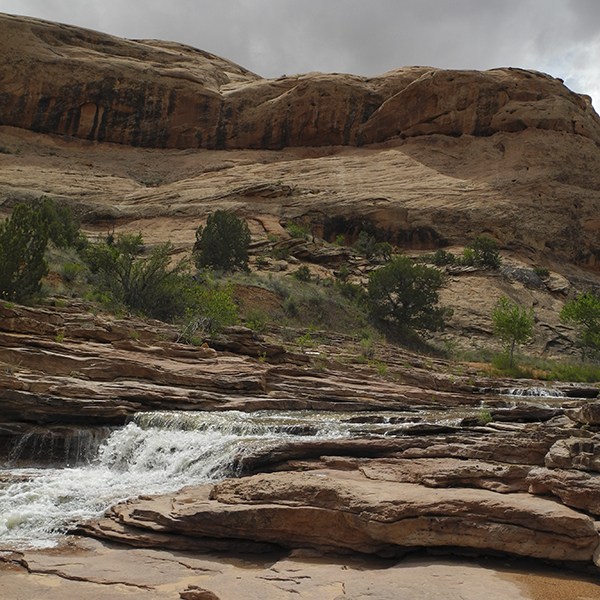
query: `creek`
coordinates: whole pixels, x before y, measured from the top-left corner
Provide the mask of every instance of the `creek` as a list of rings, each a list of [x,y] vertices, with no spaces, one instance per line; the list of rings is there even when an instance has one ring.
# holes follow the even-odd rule
[[[109,506],[133,496],[169,493],[188,485],[214,482],[235,475],[235,457],[257,449],[295,439],[316,440],[392,435],[400,429],[419,423],[455,425],[463,418],[477,414],[477,409],[470,408],[449,413],[445,411],[342,413],[306,411],[210,412],[158,412],[137,414],[133,420],[121,428],[73,433],[71,443],[57,447],[49,435],[28,434],[21,439],[0,471],[0,549],[45,548],[55,546],[74,523],[100,516]],[[19,456],[28,449],[28,460],[24,465]]]
[[[457,408],[385,412],[270,411],[242,412],[159,412],[139,413],[127,424],[119,428],[69,429],[69,435],[33,431],[20,438],[0,468],[0,549],[46,548],[55,546],[75,523],[99,517],[111,505],[135,496],[170,493],[189,485],[214,482],[236,475],[236,466],[242,456],[301,438],[305,441],[366,437],[381,437],[402,435],[405,428],[431,425],[456,426],[465,418],[480,417],[487,396],[480,406]],[[547,388],[505,389],[504,396],[512,396],[520,404],[554,404],[565,400],[564,395]],[[515,407],[515,402],[503,401],[495,389],[496,405],[506,408]]]

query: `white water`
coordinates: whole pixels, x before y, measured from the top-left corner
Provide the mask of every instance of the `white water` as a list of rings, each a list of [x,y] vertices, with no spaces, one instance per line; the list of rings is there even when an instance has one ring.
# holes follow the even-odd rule
[[[402,424],[390,424],[402,413],[377,413],[382,422],[372,425],[347,421],[358,413],[280,412],[262,411],[248,414],[236,412],[210,413],[141,413],[133,422],[115,431],[99,445],[93,457],[88,463],[73,467],[0,469],[0,550],[28,547],[44,548],[56,545],[66,531],[76,523],[100,516],[109,506],[132,496],[173,492],[187,485],[211,482],[233,475],[234,456],[260,446],[295,439],[300,435],[306,440],[353,437],[369,430],[371,435],[385,435],[388,428],[398,429]],[[444,419],[427,419],[447,423],[451,421]],[[462,414],[451,420],[455,424]]]
[[[514,388],[505,390],[503,393],[507,395],[521,397],[530,397],[553,398],[565,398],[566,396],[563,392],[551,388],[539,387],[530,387],[528,388]]]

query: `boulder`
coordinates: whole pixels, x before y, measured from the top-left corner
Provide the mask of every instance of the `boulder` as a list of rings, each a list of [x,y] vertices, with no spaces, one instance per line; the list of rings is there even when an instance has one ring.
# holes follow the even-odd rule
[[[576,409],[570,410],[567,414],[570,418],[579,423],[589,425],[600,425],[600,401],[595,402],[589,402]]]
[[[560,498],[565,505],[582,510],[593,515],[600,515],[600,474],[577,471],[540,468],[536,468],[529,471],[525,480],[529,486],[528,491],[533,494],[551,494]]]
[[[219,600],[219,596],[209,590],[200,587],[195,585],[188,585],[188,587],[179,594],[182,600]]]

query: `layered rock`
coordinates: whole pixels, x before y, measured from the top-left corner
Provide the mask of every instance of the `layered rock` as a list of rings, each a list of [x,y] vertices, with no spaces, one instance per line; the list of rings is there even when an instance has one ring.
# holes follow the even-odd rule
[[[385,355],[391,377],[376,376],[374,368],[327,360],[327,368],[314,369],[311,354],[291,351],[244,327],[233,327],[213,343],[227,351],[176,344],[176,327],[130,317],[120,319],[85,312],[85,305],[75,301],[67,307],[25,307],[6,305],[0,308],[1,395],[0,456],[27,464],[42,451],[48,461],[58,455],[69,460],[88,440],[95,441],[142,410],[208,410],[305,409],[366,411],[352,418],[353,425],[366,425],[360,438],[265,443],[236,457],[232,468],[245,477],[157,498],[144,497],[113,508],[100,522],[81,524],[80,532],[137,546],[170,548],[175,550],[269,552],[281,547],[397,555],[415,547],[460,547],[485,553],[502,552],[569,563],[593,564],[598,540],[595,518],[599,513],[598,490],[595,404],[573,399],[568,409],[521,406],[509,408],[512,400],[493,391],[517,385],[514,381],[493,380],[470,373],[455,377],[448,372],[449,363],[386,346]],[[468,409],[469,419],[447,423],[430,423],[418,410],[445,416],[447,408]],[[385,438],[368,433],[384,421],[370,410],[404,411],[386,421]],[[327,352],[347,347],[351,338],[332,333]],[[493,421],[486,424],[477,417],[482,398],[490,408]],[[580,393],[598,392],[591,385]]]
[[[79,525],[75,532],[137,546],[208,549],[217,547],[238,550],[254,542],[256,552],[275,547],[308,548],[322,552],[356,552],[396,557],[415,547],[467,548],[484,554],[497,552],[544,559],[566,564],[598,565],[599,525],[595,518],[600,512],[597,500],[600,478],[597,472],[577,472],[562,464],[548,468],[557,446],[565,442],[589,449],[597,438],[560,418],[556,423],[509,425],[500,423],[449,434],[433,433],[413,435],[407,430],[387,438],[328,440],[313,442],[289,442],[272,448],[264,447],[238,458],[238,468],[249,475],[215,484],[189,487],[175,494],[135,499],[113,506],[102,519]]]
[[[188,488],[175,495],[134,500],[113,507],[102,521],[81,526],[77,531],[104,538],[118,540],[135,545],[151,544],[150,531],[156,545],[176,545],[179,538],[183,548],[189,543],[210,544],[211,539],[226,540],[234,549],[243,540],[274,544],[288,548],[304,548],[394,555],[413,547],[444,546],[474,548],[485,552],[496,551],[558,561],[592,563],[599,543],[598,533],[593,519],[552,500],[523,493],[503,494],[487,490],[459,487],[430,489],[417,484],[390,480],[387,469],[382,480],[370,469],[368,460],[362,473],[350,474],[346,471],[320,470],[303,473],[275,473],[225,481],[211,488]]]
[[[500,131],[513,132],[529,128],[566,132],[600,141],[600,122],[588,98],[570,92],[560,81],[540,73],[511,69],[499,69],[482,73],[470,71],[442,71],[422,67],[401,69],[373,78],[318,73],[267,81],[224,59],[184,45],[153,41],[127,41],[92,31],[25,18],[5,16],[0,17],[3,92],[0,98],[0,124],[93,140],[151,147],[228,149],[370,144],[392,138],[433,134],[486,136]]]

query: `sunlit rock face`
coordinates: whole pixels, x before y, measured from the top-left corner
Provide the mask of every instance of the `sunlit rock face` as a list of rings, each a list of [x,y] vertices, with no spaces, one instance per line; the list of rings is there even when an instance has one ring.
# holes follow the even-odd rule
[[[584,136],[600,143],[600,121],[588,98],[569,91],[561,81],[544,74],[516,69],[497,69],[485,72],[439,70],[427,67],[403,68],[371,78],[340,74],[314,73],[268,80],[216,55],[179,44],[153,40],[131,41],[88,30],[31,19],[4,15],[0,17],[0,50],[4,59],[1,67],[0,124],[91,140],[146,147],[228,149],[276,149],[292,146],[360,145],[381,142],[394,138],[436,134],[488,136],[498,132],[517,132],[529,128],[556,131]]]

